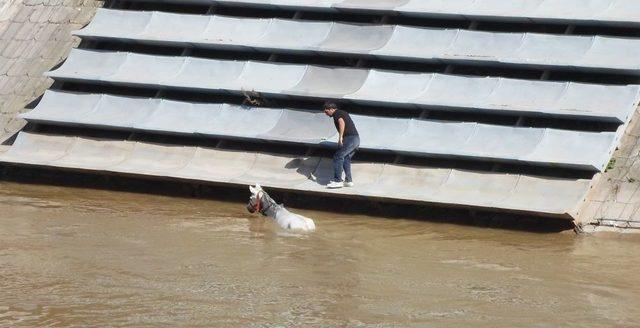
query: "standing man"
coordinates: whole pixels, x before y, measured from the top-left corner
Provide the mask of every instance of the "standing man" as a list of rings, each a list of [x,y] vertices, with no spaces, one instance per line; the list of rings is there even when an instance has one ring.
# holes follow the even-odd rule
[[[354,185],[351,173],[351,160],[359,146],[360,140],[358,132],[349,114],[345,111],[339,109],[337,104],[332,102],[326,102],[324,105],[324,113],[328,116],[333,118],[334,124],[339,134],[338,143],[339,147],[335,154],[333,159],[334,177],[326,187],[330,188],[353,187]],[[342,175],[344,169],[345,175],[345,179],[343,182]]]

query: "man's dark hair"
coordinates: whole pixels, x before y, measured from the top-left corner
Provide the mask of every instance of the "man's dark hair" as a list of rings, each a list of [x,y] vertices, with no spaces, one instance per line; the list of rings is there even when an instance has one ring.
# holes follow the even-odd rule
[[[327,101],[326,103],[325,101],[323,108],[326,109],[337,109],[339,108],[337,104],[336,103],[331,101]]]

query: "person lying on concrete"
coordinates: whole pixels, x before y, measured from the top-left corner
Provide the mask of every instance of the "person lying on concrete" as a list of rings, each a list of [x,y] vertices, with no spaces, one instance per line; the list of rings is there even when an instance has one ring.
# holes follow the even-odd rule
[[[351,160],[360,145],[360,140],[358,131],[349,114],[345,111],[339,109],[337,104],[333,102],[326,102],[324,105],[324,113],[328,116],[333,118],[334,124],[339,134],[338,143],[338,149],[334,155],[333,159],[334,177],[326,187],[333,188],[350,187],[354,186],[351,170]],[[344,171],[345,178],[343,181],[343,172]]]

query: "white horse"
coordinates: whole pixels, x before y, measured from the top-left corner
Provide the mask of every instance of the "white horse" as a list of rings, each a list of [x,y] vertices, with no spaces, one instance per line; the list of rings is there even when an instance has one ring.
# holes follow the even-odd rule
[[[263,190],[259,184],[254,185],[256,186],[248,186],[251,194],[247,208],[250,213],[258,212],[275,220],[280,227],[286,230],[305,232],[315,231],[315,225],[312,219],[293,213],[285,209],[283,205],[278,204]]]

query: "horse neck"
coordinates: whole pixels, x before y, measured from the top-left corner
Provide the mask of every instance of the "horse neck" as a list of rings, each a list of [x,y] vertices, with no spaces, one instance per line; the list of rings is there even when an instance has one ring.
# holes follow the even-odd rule
[[[277,212],[279,208],[279,206],[270,196],[265,193],[263,193],[260,202],[261,200],[261,206],[264,210],[265,209],[263,214],[269,216],[274,217]]]

